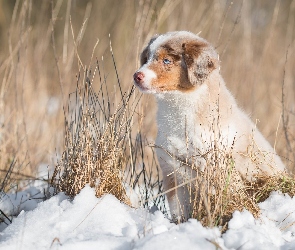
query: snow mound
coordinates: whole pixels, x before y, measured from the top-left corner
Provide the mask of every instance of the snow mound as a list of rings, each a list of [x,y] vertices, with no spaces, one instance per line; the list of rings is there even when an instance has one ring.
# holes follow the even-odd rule
[[[196,219],[191,219],[187,222],[179,225],[172,224],[158,211],[151,213],[144,209],[135,209],[121,203],[113,195],[106,195],[101,198],[96,198],[94,190],[87,186],[71,201],[63,194],[56,195],[48,200],[40,203],[31,211],[22,211],[0,235],[0,249],[47,249],[51,248],[56,249],[123,249],[215,249],[219,248],[224,249],[295,249],[295,199],[278,193],[272,193],[269,199],[259,205],[262,211],[261,219],[256,219],[247,211],[235,212],[230,222],[228,231],[222,235],[218,228],[205,228]]]
[[[40,191],[40,190],[35,187],[31,187],[24,191],[18,192],[14,194],[7,194],[3,193],[0,197],[0,209],[7,215],[18,215],[21,210],[28,211],[35,209],[37,206],[38,202],[42,201],[42,200],[44,196]]]

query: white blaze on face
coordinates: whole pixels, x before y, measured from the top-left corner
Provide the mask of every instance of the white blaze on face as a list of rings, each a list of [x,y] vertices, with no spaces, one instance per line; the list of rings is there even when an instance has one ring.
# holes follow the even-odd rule
[[[153,90],[152,84],[152,80],[157,78],[156,73],[148,68],[148,64],[144,64],[138,71],[138,72],[142,72],[144,75],[144,82],[137,86],[139,87],[141,91],[149,93],[152,93],[156,90]]]

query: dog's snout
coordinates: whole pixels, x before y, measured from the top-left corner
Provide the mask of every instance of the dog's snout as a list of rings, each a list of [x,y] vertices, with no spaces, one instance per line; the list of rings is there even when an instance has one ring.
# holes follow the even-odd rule
[[[133,77],[135,82],[138,84],[142,83],[143,82],[145,75],[144,77],[144,73],[139,71],[140,72],[136,72]]]

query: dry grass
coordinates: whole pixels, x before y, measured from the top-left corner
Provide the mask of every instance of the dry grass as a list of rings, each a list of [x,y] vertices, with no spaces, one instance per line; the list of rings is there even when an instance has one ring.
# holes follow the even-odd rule
[[[268,198],[271,192],[276,191],[293,196],[295,195],[295,178],[287,173],[283,173],[274,176],[260,175],[253,176],[253,181],[249,181],[242,179],[237,170],[235,164],[231,151],[226,151],[221,142],[215,141],[209,151],[201,156],[206,160],[206,166],[202,170],[196,164],[188,165],[187,161],[183,161],[181,165],[192,168],[194,178],[185,181],[190,194],[190,202],[192,205],[192,211],[191,218],[196,218],[205,226],[213,227],[214,226],[221,226],[223,231],[227,229],[227,223],[232,217],[233,212],[237,210],[242,211],[246,209],[252,213],[257,219],[260,214],[258,203],[262,202]],[[181,183],[178,187],[182,186]]]
[[[89,2],[83,1],[61,1],[5,0],[0,3],[0,175],[2,186],[1,191],[20,190],[36,177],[46,179],[38,174],[39,165],[45,162],[52,170],[58,161],[54,179],[57,188],[73,196],[87,183],[97,188],[97,195],[110,192],[128,203],[124,189],[126,182],[138,192],[143,206],[150,207],[155,204],[165,213],[164,196],[159,194],[162,190],[161,178],[154,152],[148,145],[155,136],[155,103],[152,97],[145,96],[137,103],[139,96],[137,90],[131,95],[132,76],[138,65],[137,58],[143,45],[153,34],[176,30],[189,30],[202,36],[215,45],[222,61],[221,71],[229,88],[254,121],[259,119],[258,127],[274,146],[290,172],[294,172],[295,152],[294,69],[295,59],[295,4],[294,0],[278,1],[208,1],[180,0],[166,1],[144,0],[125,1],[107,0]],[[269,178],[258,177],[255,183],[246,183],[247,189],[240,193],[230,188],[229,182],[234,181],[234,166],[230,152],[223,152],[222,148],[213,148],[206,158],[209,168],[200,174],[197,185],[201,202],[196,204],[193,216],[199,219],[206,225],[225,225],[233,210],[246,208],[258,215],[257,203],[266,198],[272,189],[293,194],[293,180],[290,176]],[[93,54],[101,58],[93,68],[96,73],[100,67],[101,74],[95,73],[98,80],[93,81],[95,75],[83,68]],[[75,91],[73,104],[66,111],[67,95]],[[113,54],[109,52],[109,33],[113,44]],[[80,70],[82,79],[75,77]],[[93,49],[99,37],[99,45]],[[212,171],[213,166],[221,171]],[[116,57],[116,69],[113,65]]]
[[[126,192],[125,188],[132,189],[137,189],[140,205],[145,207],[149,207],[155,205],[165,210],[164,197],[160,197],[145,202],[141,202],[155,193],[157,194],[162,191],[159,171],[155,161],[155,155],[150,161],[146,155],[147,147],[143,141],[141,133],[134,126],[136,118],[141,119],[136,110],[141,95],[134,97],[134,85],[129,90],[123,93],[119,77],[116,82],[117,86],[121,94],[121,98],[117,100],[111,99],[108,88],[106,76],[102,70],[104,67],[104,61],[97,61],[94,69],[81,66],[83,72],[77,76],[77,84],[76,91],[70,94],[68,109],[65,113],[66,117],[65,122],[65,149],[60,160],[56,166],[50,183],[55,187],[55,193],[64,192],[72,198],[87,184],[96,189],[97,198],[109,193],[114,195],[121,201],[129,205],[132,205]],[[92,85],[99,85],[99,91],[95,92]],[[114,68],[117,75],[115,57],[113,57]],[[138,206],[139,204],[132,204]]]
[[[189,158],[183,159],[179,157],[175,158],[180,164],[180,167],[175,170],[178,174],[184,173],[183,177],[184,183],[178,183],[177,189],[186,183],[184,191],[188,193],[190,198],[189,202],[191,205],[191,213],[190,217],[198,219],[203,225],[211,227],[216,226],[221,226],[225,229],[229,220],[231,219],[232,213],[236,210],[242,211],[243,209],[247,209],[257,218],[259,214],[259,209],[255,197],[248,192],[245,188],[244,181],[237,170],[233,156],[234,141],[231,147],[229,148],[219,132],[218,123],[218,119],[216,119],[216,126],[212,125],[213,138],[211,142],[207,142],[207,152],[197,152]],[[200,168],[199,157],[204,161]],[[184,205],[179,204],[180,213]],[[180,218],[178,218],[178,223],[184,221]],[[174,157],[171,153],[170,157]]]
[[[285,173],[285,174],[274,176],[268,177],[270,176],[256,176],[255,181],[253,182],[246,182],[245,184],[247,193],[252,196],[256,203],[262,202],[266,200],[269,196],[272,191],[279,191],[282,193],[287,194],[292,197],[295,195],[295,181],[294,176]]]
[[[128,160],[125,154],[126,148],[126,139],[131,132],[133,110],[129,104],[130,98],[133,92],[132,87],[129,93],[122,94],[122,99],[113,111],[115,103],[110,101],[106,88],[106,81],[100,80],[100,91],[97,95],[92,88],[93,81],[96,75],[99,74],[99,79],[103,79],[100,70],[101,65],[98,61],[93,73],[90,69],[84,69],[83,76],[79,74],[77,78],[77,87],[74,93],[76,98],[74,103],[70,103],[65,124],[66,135],[65,136],[65,149],[60,160],[55,168],[51,183],[56,188],[56,192],[63,192],[73,198],[87,184],[94,188],[98,197],[108,193],[115,195],[118,199],[128,204],[130,204],[123,185],[124,175],[124,170]],[[70,108],[73,109],[72,114],[68,114],[71,112]],[[118,83],[121,89],[119,80]]]
[[[259,213],[259,209],[251,196],[247,195],[244,189],[243,182],[235,168],[235,163],[231,155],[231,153],[215,147],[210,153],[206,155],[206,166],[203,172],[197,169],[196,168],[197,176],[197,180],[193,182],[194,188],[194,196],[192,217],[198,219],[205,226],[213,227],[214,226],[225,226],[231,217],[233,212],[236,210],[242,211],[244,208],[250,211],[256,217]]]

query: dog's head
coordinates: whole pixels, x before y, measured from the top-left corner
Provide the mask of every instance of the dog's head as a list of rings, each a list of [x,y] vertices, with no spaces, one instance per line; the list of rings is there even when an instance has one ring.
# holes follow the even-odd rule
[[[218,56],[213,47],[204,39],[192,33],[184,31],[180,31],[176,32],[171,32],[161,35],[153,37],[143,51],[140,58],[141,67],[134,75],[134,80],[135,84],[141,91],[149,93],[159,93],[171,91],[176,91],[187,92],[195,89],[203,83],[208,77],[211,72],[216,69],[219,70],[219,63]]]

